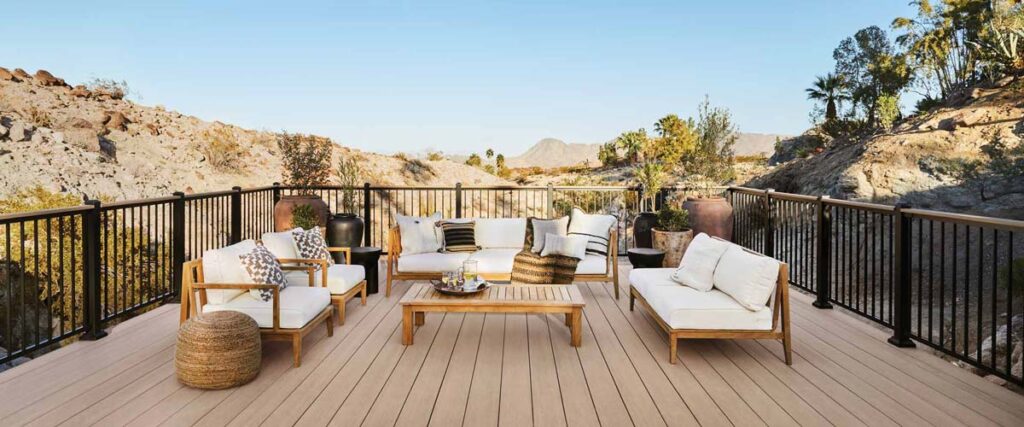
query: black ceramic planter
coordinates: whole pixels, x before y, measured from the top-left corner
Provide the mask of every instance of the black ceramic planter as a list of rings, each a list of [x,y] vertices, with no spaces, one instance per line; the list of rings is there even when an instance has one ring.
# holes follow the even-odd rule
[[[354,214],[346,213],[340,213],[332,216],[328,222],[326,230],[328,244],[333,247],[354,247],[361,246],[363,237],[364,225],[363,220]]]
[[[634,247],[641,248],[652,248],[652,242],[651,229],[657,225],[657,215],[653,212],[642,212],[635,218],[633,226]]]

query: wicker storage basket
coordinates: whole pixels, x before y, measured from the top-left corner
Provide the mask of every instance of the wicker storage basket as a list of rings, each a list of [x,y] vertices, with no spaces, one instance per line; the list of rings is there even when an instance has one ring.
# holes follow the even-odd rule
[[[188,386],[203,389],[221,389],[239,386],[247,383],[258,375],[261,363],[261,338],[257,323],[249,315],[232,311],[220,311],[200,315],[189,319],[179,329],[175,359],[176,374],[180,382]]]

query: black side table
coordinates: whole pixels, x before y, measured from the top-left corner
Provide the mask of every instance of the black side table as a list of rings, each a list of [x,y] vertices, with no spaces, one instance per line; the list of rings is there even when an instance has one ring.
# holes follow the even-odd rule
[[[633,248],[627,250],[627,255],[630,262],[634,268],[661,268],[665,256],[665,252],[657,249],[649,248]]]
[[[365,270],[367,285],[367,294],[374,294],[378,292],[378,263],[382,252],[381,248],[373,247],[351,247],[351,259],[353,265],[362,265]]]

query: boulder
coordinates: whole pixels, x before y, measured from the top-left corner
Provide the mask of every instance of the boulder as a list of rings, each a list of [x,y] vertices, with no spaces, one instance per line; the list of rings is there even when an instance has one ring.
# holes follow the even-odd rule
[[[9,128],[5,126],[2,124],[0,124],[0,138],[2,138],[7,136],[9,132]]]
[[[92,93],[83,85],[77,85],[69,92],[71,96],[83,98],[87,98],[91,97]]]
[[[21,80],[17,78],[17,77],[8,70],[6,68],[0,67],[0,80],[7,81],[12,81],[17,82]]]
[[[113,111],[105,113],[103,121],[106,129],[125,131],[127,130],[127,124],[132,123],[125,115],[120,112]]]
[[[94,127],[92,123],[84,119],[80,118],[72,118],[66,123],[65,128],[82,129],[93,129]]]
[[[34,78],[37,83],[43,86],[66,86],[65,80],[53,76],[50,72],[40,69],[35,73]]]
[[[145,127],[152,136],[158,136],[160,133],[158,126],[152,123],[149,123],[145,125]]]
[[[63,138],[67,143],[81,148],[89,152],[100,154],[112,158],[116,157],[116,146],[111,142],[99,136],[95,130],[89,129],[79,129],[67,129],[63,134]]]
[[[983,123],[986,119],[987,115],[985,111],[980,109],[978,110],[969,111],[959,115],[954,118],[956,127],[971,127]]]
[[[18,78],[24,80],[32,79],[32,76],[29,74],[24,70],[20,68],[16,68],[13,72],[14,75]]]
[[[29,139],[31,131],[22,123],[18,122],[18,123],[13,124],[9,131],[9,136],[11,140],[17,142],[21,141],[25,141]]]

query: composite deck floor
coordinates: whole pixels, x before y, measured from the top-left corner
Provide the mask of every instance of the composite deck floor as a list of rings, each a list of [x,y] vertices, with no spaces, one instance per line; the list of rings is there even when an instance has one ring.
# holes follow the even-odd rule
[[[614,301],[609,284],[580,284],[586,302],[582,347],[569,347],[569,333],[560,315],[427,313],[426,325],[416,330],[414,346],[401,346],[401,311],[397,303],[411,282],[399,282],[391,298],[373,294],[365,307],[350,301],[347,322],[329,339],[320,328],[306,341],[302,367],[292,368],[290,348],[285,342],[265,344],[262,371],[252,383],[235,389],[207,392],[183,387],[175,379],[173,361],[178,305],[164,306],[114,327],[108,337],[94,342],[79,342],[0,374],[0,425],[328,425],[512,426],[543,425],[611,426],[648,425],[1024,425],[1024,397],[953,366],[922,349],[897,349],[885,343],[886,334],[841,312],[816,310],[805,295],[793,293],[794,363],[790,368],[783,363],[780,343],[724,340],[680,342],[680,364],[668,364],[666,337],[642,310],[629,312],[627,297]]]

